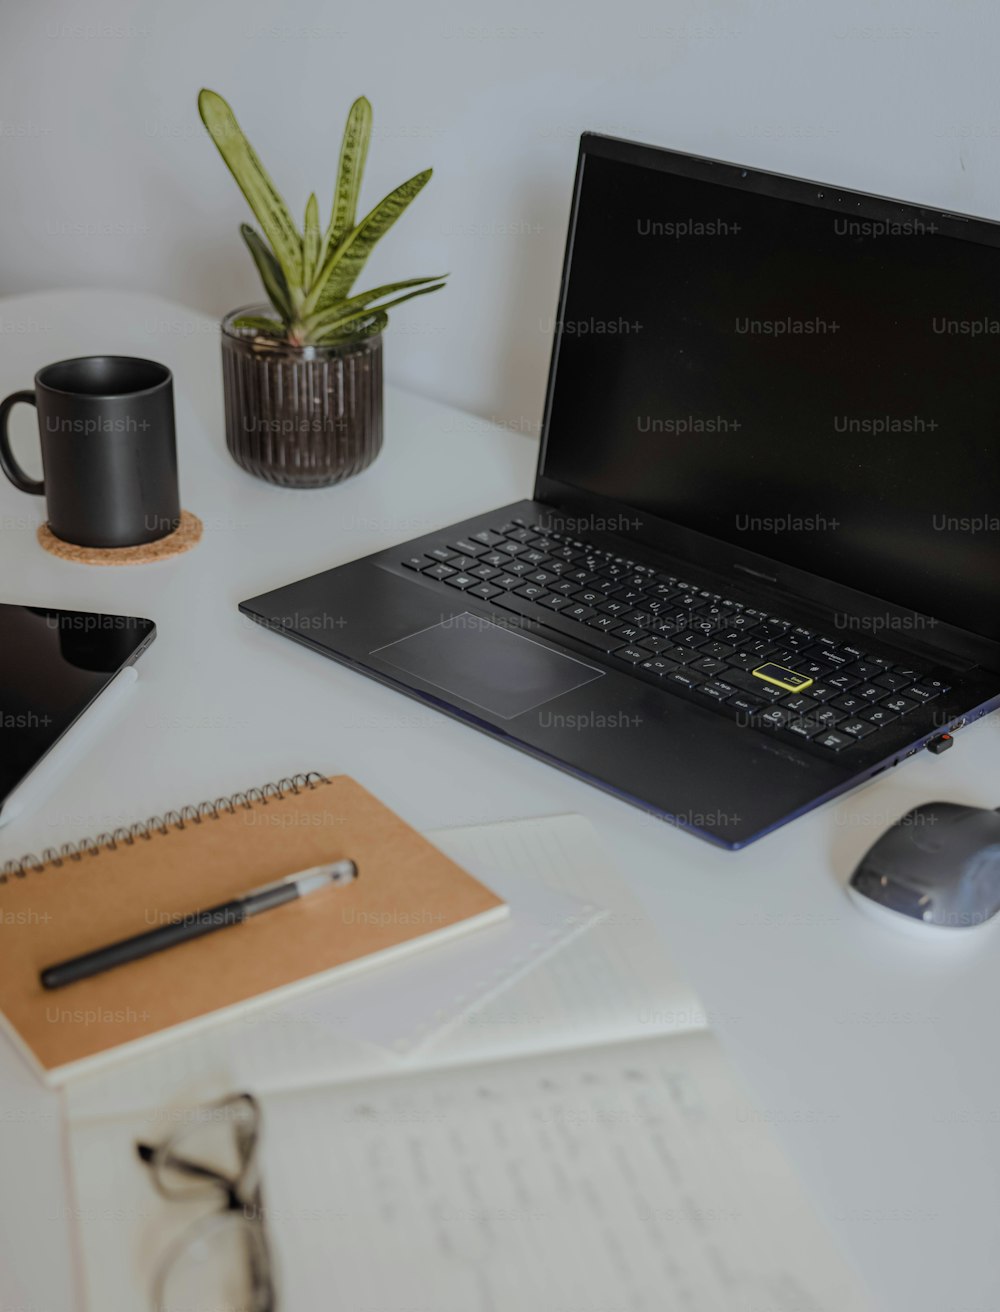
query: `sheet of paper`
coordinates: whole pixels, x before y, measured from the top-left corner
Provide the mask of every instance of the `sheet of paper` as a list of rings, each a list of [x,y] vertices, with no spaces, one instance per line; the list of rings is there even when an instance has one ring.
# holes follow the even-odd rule
[[[590,822],[579,815],[492,824],[472,829],[438,831],[433,837],[459,863],[476,858],[497,867],[531,868],[554,889],[606,909],[607,915],[571,946],[551,956],[493,1000],[472,1010],[463,1020],[422,1052],[422,1061],[467,1061],[663,1033],[673,1033],[706,1028],[706,1017],[695,992],[674,970],[660,935],[603,848]]]
[[[283,1297],[289,1308],[431,1309],[435,1312],[552,1312],[557,1309],[645,1312],[858,1312],[870,1306],[815,1217],[764,1123],[744,1100],[713,1037],[697,1033],[280,1095],[266,1101],[263,1157],[264,1203],[281,1257]]]

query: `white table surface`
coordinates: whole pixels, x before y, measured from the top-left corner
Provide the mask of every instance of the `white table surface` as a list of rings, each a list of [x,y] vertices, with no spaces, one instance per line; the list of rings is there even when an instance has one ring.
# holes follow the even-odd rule
[[[1000,922],[961,944],[911,938],[871,922],[846,900],[842,886],[860,853],[888,823],[914,804],[935,798],[1000,805],[1000,716],[961,732],[954,750],[941,758],[927,754],[735,855],[716,850],[241,618],[236,603],[248,596],[530,494],[536,444],[524,437],[410,393],[388,391],[385,450],[371,470],[335,489],[299,492],[275,489],[239,471],[225,452],[217,327],[210,319],[157,299],[124,293],[71,291],[0,299],[0,395],[30,386],[37,367],[87,352],[133,353],[161,360],[174,370],[183,504],[203,518],[206,536],[196,550],[171,562],[121,570],[67,564],[42,553],[34,537],[44,506],[0,479],[0,600],[151,616],[159,627],[127,706],[101,733],[92,760],[63,783],[42,810],[0,830],[0,859],[304,769],[350,772],[419,828],[576,811],[589,816],[703,999],[717,1031],[794,1160],[809,1189],[886,1312],[1000,1312]],[[10,1051],[0,1049],[0,1309],[58,1312],[78,1306],[57,1096],[44,1091]],[[37,433],[27,407],[15,413],[16,445],[24,463],[38,470]]]

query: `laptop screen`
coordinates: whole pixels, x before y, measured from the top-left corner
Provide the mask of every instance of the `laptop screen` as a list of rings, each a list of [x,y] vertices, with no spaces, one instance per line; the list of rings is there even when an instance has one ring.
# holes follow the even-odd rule
[[[755,172],[743,186],[738,168],[713,166],[733,184],[587,153],[583,158],[564,304],[557,327],[558,364],[551,389],[543,473],[546,477],[789,564],[998,641],[1000,632],[1000,247],[944,235],[924,211],[895,206],[907,223],[863,219],[816,189],[817,204],[775,197],[781,181]]]

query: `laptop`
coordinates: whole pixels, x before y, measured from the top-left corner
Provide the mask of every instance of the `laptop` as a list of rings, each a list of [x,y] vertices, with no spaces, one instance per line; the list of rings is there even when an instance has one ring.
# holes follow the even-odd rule
[[[964,726],[1000,706],[1000,224],[593,134],[584,134],[580,147],[533,496],[245,601],[240,608],[263,625],[727,849],[737,849],[926,748],[941,755]]]

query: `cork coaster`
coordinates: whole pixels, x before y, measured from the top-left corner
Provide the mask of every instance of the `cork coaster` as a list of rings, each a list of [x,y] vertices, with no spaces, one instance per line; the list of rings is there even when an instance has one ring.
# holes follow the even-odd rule
[[[188,551],[200,541],[203,530],[202,521],[190,511],[182,510],[178,528],[166,536],[149,543],[119,548],[92,548],[69,543],[55,536],[46,523],[38,527],[37,534],[39,544],[49,553],[62,559],[87,565],[110,566],[140,564],[165,560]]]

